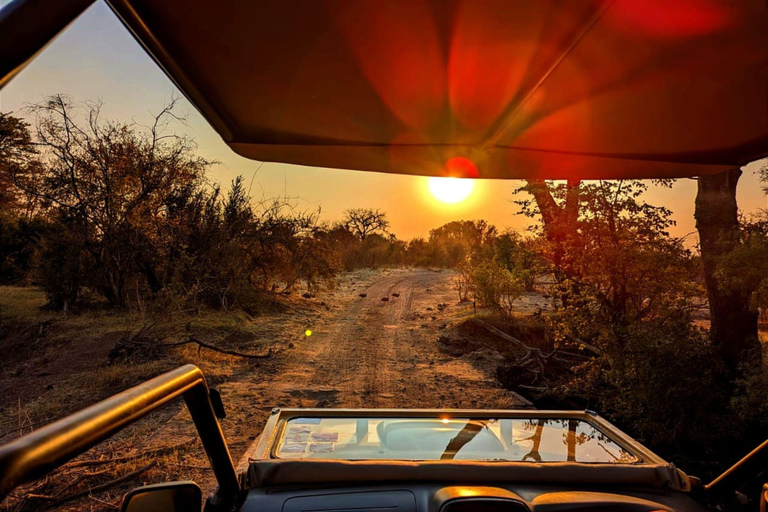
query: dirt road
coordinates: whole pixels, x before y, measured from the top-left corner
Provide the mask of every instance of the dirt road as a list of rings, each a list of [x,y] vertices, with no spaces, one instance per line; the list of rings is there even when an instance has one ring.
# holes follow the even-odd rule
[[[272,407],[389,407],[416,408],[512,408],[528,406],[527,402],[516,394],[501,388],[493,377],[498,360],[483,355],[455,358],[440,352],[437,342],[439,334],[470,313],[470,304],[458,305],[452,286],[452,273],[420,269],[351,274],[330,297],[320,296],[313,301],[333,303],[323,314],[297,313],[290,328],[302,334],[276,357],[221,386],[221,391],[226,404],[237,411],[235,417],[249,416],[248,432],[236,427],[230,434],[237,445],[258,432]],[[312,329],[311,336],[302,335],[306,329]]]

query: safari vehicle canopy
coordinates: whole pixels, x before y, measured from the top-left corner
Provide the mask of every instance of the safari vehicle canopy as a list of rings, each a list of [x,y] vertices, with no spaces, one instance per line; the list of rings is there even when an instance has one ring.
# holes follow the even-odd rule
[[[695,176],[731,169],[768,155],[768,13],[764,0],[691,0],[672,2],[660,0],[419,0],[376,2],[337,0],[301,0],[288,2],[111,0],[107,2],[154,59],[236,153],[258,160],[381,172],[490,178],[647,178]],[[4,9],[0,44],[4,81],[24,64],[43,44],[93,0],[16,0]]]
[[[768,8],[764,0],[520,0],[401,0],[386,1],[306,0],[286,2],[108,0],[110,6],[161,67],[236,153],[258,160],[391,173],[488,178],[567,179],[667,178],[715,174],[768,155]],[[766,445],[705,488],[593,414],[582,412],[438,411],[275,411],[259,442],[235,470],[202,375],[195,367],[183,367],[6,445],[0,448],[0,496],[27,479],[41,476],[174,397],[184,395],[219,483],[218,493],[207,502],[209,510],[535,510],[697,510],[732,493],[745,478],[765,470]],[[14,0],[0,11],[0,86],[12,78],[41,48],[94,0]],[[195,486],[188,483],[134,493],[127,510],[182,510],[181,503],[194,508]]]

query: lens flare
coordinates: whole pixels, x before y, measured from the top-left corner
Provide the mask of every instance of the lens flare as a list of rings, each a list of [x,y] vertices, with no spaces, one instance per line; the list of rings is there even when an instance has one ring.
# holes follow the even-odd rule
[[[429,178],[428,187],[432,195],[439,201],[448,204],[456,204],[468,198],[472,192],[474,187],[474,181],[469,179],[432,177],[434,178]]]
[[[312,335],[312,331],[309,329],[308,328],[305,332],[306,337],[310,337]]]

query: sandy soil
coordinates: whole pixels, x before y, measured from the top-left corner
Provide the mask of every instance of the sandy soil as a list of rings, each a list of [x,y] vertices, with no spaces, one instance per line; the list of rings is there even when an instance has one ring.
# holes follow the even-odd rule
[[[459,318],[469,313],[470,304],[456,305],[455,293],[451,288],[451,273],[426,270],[391,270],[378,274],[353,276],[335,294],[336,310],[320,317],[306,320],[306,329],[312,329],[312,335],[296,342],[282,354],[276,368],[264,368],[266,375],[256,372],[251,376],[232,380],[220,388],[225,401],[245,397],[268,408],[272,406],[325,407],[450,407],[505,408],[526,405],[518,396],[500,388],[493,377],[493,361],[484,362],[478,359],[457,359],[439,352],[436,342],[439,332],[449,328]]]

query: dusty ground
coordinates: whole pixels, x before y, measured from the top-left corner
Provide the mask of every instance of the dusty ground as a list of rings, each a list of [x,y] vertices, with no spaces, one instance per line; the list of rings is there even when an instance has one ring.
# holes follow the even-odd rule
[[[523,404],[517,396],[499,388],[487,370],[496,368],[477,360],[455,359],[440,352],[435,343],[439,332],[450,327],[456,320],[470,313],[471,304],[457,305],[450,283],[451,273],[425,270],[393,270],[377,275],[369,275],[345,284],[335,295],[337,308],[332,314],[306,320],[300,327],[312,330],[312,336],[301,338],[276,361],[280,365],[252,378],[235,379],[220,387],[225,397],[250,397],[248,402],[266,406],[337,407],[512,407]]]
[[[471,303],[458,304],[450,271],[399,269],[379,271],[360,271],[344,275],[337,288],[310,299],[292,298],[288,311],[254,318],[233,314],[201,318],[195,316],[166,318],[161,328],[168,340],[180,339],[189,332],[214,342],[226,337],[227,346],[254,354],[273,349],[273,356],[267,359],[247,360],[186,346],[159,360],[109,366],[107,357],[116,340],[150,321],[142,316],[128,318],[108,313],[63,319],[51,314],[31,313],[20,304],[41,302],[39,293],[0,288],[0,311],[14,324],[24,325],[29,342],[2,349],[16,354],[0,371],[0,395],[4,397],[0,427],[0,442],[5,442],[36,425],[61,416],[162,371],[187,362],[199,365],[221,392],[229,416],[221,421],[235,460],[261,430],[271,407],[385,407],[510,408],[530,406],[521,397],[500,387],[494,377],[498,359],[483,353],[454,359],[438,350],[437,337],[474,312]],[[79,468],[64,468],[46,481],[20,489],[2,504],[2,509],[115,510],[125,489],[145,482],[189,478],[210,489],[213,481],[186,411],[178,403],[138,424],[80,459],[90,463]],[[139,472],[129,483],[90,494],[89,489],[131,472]],[[540,295],[529,295],[520,300],[520,309],[532,312],[547,305]],[[103,465],[94,461],[118,458],[120,463]],[[85,494],[77,499],[60,502],[77,491]],[[163,450],[155,456],[138,456],[151,450]]]

